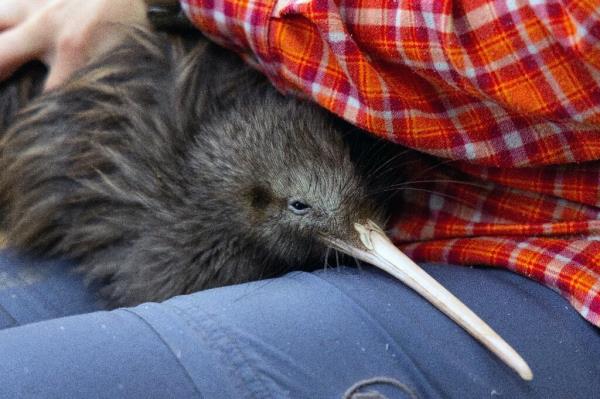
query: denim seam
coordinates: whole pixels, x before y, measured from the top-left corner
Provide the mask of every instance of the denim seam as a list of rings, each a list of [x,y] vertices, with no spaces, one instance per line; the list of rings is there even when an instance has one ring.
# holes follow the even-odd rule
[[[200,389],[194,381],[191,375],[181,361],[178,359],[170,345],[154,327],[153,325],[142,316],[136,312],[130,309],[126,308],[119,309],[133,315],[142,321],[160,340],[181,368],[183,370],[184,374],[194,388],[194,389],[198,394],[200,398],[204,398]]]
[[[178,313],[189,326],[201,335],[204,330],[208,336],[208,342],[214,344],[214,350],[218,352],[220,357],[225,363],[229,365],[230,375],[238,381],[236,387],[239,393],[248,398],[266,398],[273,397],[271,392],[260,376],[252,366],[244,351],[232,337],[234,333],[225,326],[223,322],[219,323],[215,317],[196,306],[190,305],[184,309],[177,306],[170,306],[174,311]],[[203,318],[199,321],[190,315],[189,311],[196,312],[202,314]],[[250,388],[255,384],[259,384],[261,387]]]

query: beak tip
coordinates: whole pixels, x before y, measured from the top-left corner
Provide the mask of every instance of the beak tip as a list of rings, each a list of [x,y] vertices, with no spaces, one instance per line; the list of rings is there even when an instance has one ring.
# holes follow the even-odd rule
[[[519,374],[523,380],[528,381],[534,380],[533,379],[533,374],[530,368],[526,365],[525,366],[521,371],[520,369]]]

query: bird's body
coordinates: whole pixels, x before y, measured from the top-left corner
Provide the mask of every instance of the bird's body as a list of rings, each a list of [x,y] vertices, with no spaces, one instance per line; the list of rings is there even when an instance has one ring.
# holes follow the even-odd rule
[[[368,176],[374,169],[358,160],[365,147],[348,145],[351,139],[363,140],[350,127],[314,105],[278,94],[264,78],[229,53],[201,39],[191,52],[159,35],[138,32],[127,42],[83,71],[61,88],[35,99],[13,120],[0,121],[0,131],[5,129],[0,144],[0,193],[8,245],[37,254],[56,255],[77,260],[87,277],[105,284],[101,292],[111,306],[130,305],[150,300],[158,300],[202,289],[272,276],[286,271],[321,266],[327,252],[322,235],[353,241],[353,222],[370,218],[382,223],[386,216],[385,206],[371,195],[385,184],[381,174]],[[0,106],[12,112],[37,90],[39,83],[26,90],[14,82],[0,96]]]

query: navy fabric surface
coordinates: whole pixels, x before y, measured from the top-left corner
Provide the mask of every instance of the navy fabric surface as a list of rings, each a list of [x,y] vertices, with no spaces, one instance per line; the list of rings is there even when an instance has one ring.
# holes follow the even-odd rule
[[[428,265],[426,269],[481,316],[523,355],[534,371],[534,381],[525,382],[438,311],[400,283],[373,269],[358,270],[345,268],[309,273],[295,273],[276,279],[206,291],[172,299],[161,304],[146,304],[130,309],[96,312],[0,330],[0,397],[65,398],[190,398],[342,398],[355,384],[359,393],[376,391],[388,398],[498,398],[592,398],[600,392],[600,332],[576,314],[562,298],[543,286],[506,271]],[[95,309],[95,297],[64,265],[46,263],[44,272],[19,272],[19,267],[31,268],[12,257],[1,261],[0,299],[2,307],[20,323]]]
[[[0,251],[0,329],[21,325],[32,322],[60,317],[69,315],[85,313],[100,309],[98,301],[92,291],[85,288],[80,277],[72,272],[72,267],[65,262],[57,262],[36,260],[18,256],[10,251]]]

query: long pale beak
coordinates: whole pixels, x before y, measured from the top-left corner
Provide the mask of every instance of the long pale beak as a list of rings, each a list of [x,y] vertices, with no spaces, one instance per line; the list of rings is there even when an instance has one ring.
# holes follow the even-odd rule
[[[365,225],[356,223],[355,227],[366,250],[360,249],[338,239],[328,237],[326,240],[342,252],[371,264],[389,273],[413,289],[458,324],[513,369],[525,380],[532,380],[533,376],[531,369],[518,353],[472,311],[458,299],[405,255],[392,243],[379,226],[369,220]]]

